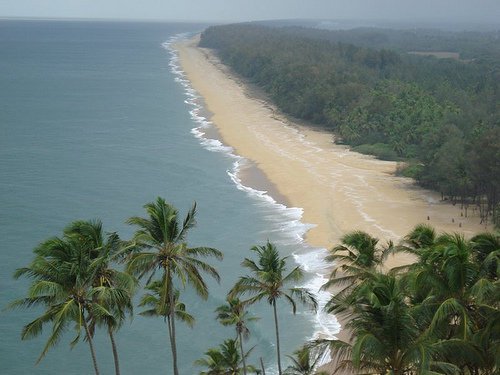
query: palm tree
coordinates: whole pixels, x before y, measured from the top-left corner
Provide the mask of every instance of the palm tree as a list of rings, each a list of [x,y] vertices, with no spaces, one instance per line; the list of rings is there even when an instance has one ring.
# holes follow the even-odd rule
[[[487,358],[490,351],[490,345],[498,335],[494,333],[492,337],[485,329],[491,321],[498,320],[498,279],[488,279],[489,272],[482,272],[481,265],[474,259],[470,241],[465,240],[462,235],[445,233],[438,237],[434,246],[427,251],[422,259],[426,262],[422,267],[424,273],[433,273],[431,288],[429,295],[421,303],[429,312],[429,330],[436,338],[456,343],[454,351],[449,351],[446,357],[455,363],[459,363],[477,371],[485,366],[484,361],[478,361],[479,358]],[[479,345],[475,345],[474,351],[477,355],[471,356],[466,356],[464,351],[455,350],[460,345],[464,350],[478,340],[483,342]],[[492,340],[484,340],[489,336]],[[487,352],[482,352],[481,346]]]
[[[240,375],[243,369],[245,374],[247,370],[256,373],[254,366],[242,366],[243,358],[248,356],[250,352],[245,353],[243,357],[238,353],[237,341],[233,339],[227,339],[217,348],[212,348],[205,352],[205,357],[195,361],[195,365],[207,368],[207,371],[200,372],[200,375]]]
[[[28,297],[14,302],[12,306],[32,307],[42,305],[45,309],[44,313],[24,327],[21,336],[23,340],[35,337],[41,334],[43,326],[47,323],[52,322],[52,331],[39,358],[37,363],[44,357],[48,350],[58,342],[62,334],[71,322],[75,323],[76,337],[71,343],[73,347],[80,339],[82,327],[85,332],[85,338],[88,342],[96,375],[99,373],[91,332],[87,323],[91,317],[103,319],[110,314],[106,308],[93,298],[96,292],[93,283],[98,269],[93,263],[93,259],[89,256],[88,247],[78,238],[70,236],[65,233],[62,238],[56,237],[51,238],[40,244],[34,251],[35,257],[29,266],[16,270],[14,277],[27,276],[33,280],[28,292]]]
[[[402,279],[409,289],[408,297],[418,313],[420,324],[436,342],[437,357],[446,362],[450,362],[463,369],[467,368],[474,373],[481,369],[487,373],[496,366],[495,362],[488,359],[498,346],[495,342],[496,333],[491,328],[491,322],[498,321],[498,285],[497,270],[499,262],[498,237],[487,233],[476,235],[468,242],[462,235],[445,233],[438,236],[430,226],[420,225],[407,235],[402,246],[397,247],[395,251],[404,251],[412,253],[417,257],[417,261],[408,268]]]
[[[353,333],[350,343],[339,340],[320,340],[317,344],[327,344],[334,355],[338,365],[336,371],[347,370],[370,374],[390,374],[399,375],[413,373],[423,373],[438,365],[432,358],[432,343],[428,336],[424,334],[418,321],[418,315],[411,305],[407,304],[407,293],[404,289],[405,285],[397,275],[373,272],[370,277],[365,278],[355,291],[355,299],[349,307],[347,313],[351,317],[345,327]],[[332,311],[337,312],[334,304]]]
[[[360,282],[371,275],[371,274],[377,267],[381,266],[384,259],[393,250],[393,245],[390,241],[387,246],[383,248],[377,248],[379,240],[362,231],[354,231],[344,235],[341,239],[341,244],[334,247],[325,259],[326,261],[334,263],[334,267],[327,282],[321,288],[325,290],[334,287],[341,287],[341,289],[335,294],[337,298],[349,296]],[[327,311],[334,301],[329,301],[326,305]]]
[[[120,375],[119,358],[114,333],[121,327],[127,315],[131,315],[133,311],[132,298],[138,281],[130,274],[112,268],[110,263],[118,261],[123,257],[123,244],[116,233],[103,234],[102,223],[98,220],[94,221],[75,221],[65,229],[65,235],[76,239],[87,247],[87,251],[92,260],[92,264],[95,269],[93,284],[94,289],[93,296],[98,303],[106,308],[108,313],[101,319],[91,315],[89,328],[92,336],[96,325],[105,325],[111,343],[116,375]]]
[[[207,247],[190,248],[185,241],[188,230],[195,226],[196,203],[189,211],[183,222],[179,222],[178,212],[176,208],[168,203],[159,196],[156,201],[144,205],[148,218],[132,217],[127,222],[138,227],[133,239],[135,246],[135,251],[130,255],[126,270],[140,278],[149,274],[148,285],[157,270],[162,270],[162,286],[161,304],[170,307],[169,316],[174,316],[175,302],[174,279],[180,281],[183,287],[187,283],[191,284],[202,298],[206,299],[208,295],[208,288],[200,272],[206,273],[219,282],[219,276],[215,268],[199,259],[201,257],[214,257],[222,260],[222,253],[215,249]],[[178,375],[177,355],[175,325],[175,319],[170,319],[169,326],[174,375]]]
[[[167,323],[170,338],[172,334],[170,331],[171,327],[170,319],[171,321],[171,310],[168,302],[166,305],[162,303],[162,296],[166,294],[162,289],[164,286],[162,282],[158,280],[150,283],[146,287],[150,292],[143,295],[139,304],[140,307],[150,307],[139,314],[143,316],[154,317],[162,316]],[[185,304],[178,301],[180,293],[177,289],[174,293],[174,301],[175,305],[174,310],[174,315],[176,319],[187,324],[190,327],[194,327],[195,318],[187,312]]]
[[[292,364],[285,369],[284,374],[287,375],[327,375],[327,372],[316,372],[317,367],[319,366],[325,352],[325,350],[321,350],[320,346],[316,347],[312,347],[308,345],[304,345],[303,347],[299,349],[294,352],[294,356],[287,356],[292,360]]]
[[[198,366],[207,368],[207,371],[200,372],[200,375],[226,375],[226,362],[220,350],[216,348],[212,348],[205,352],[205,357],[197,360],[193,363]]]
[[[429,225],[425,224],[418,224],[411,232],[407,234],[404,238],[404,244],[409,252],[413,254],[418,255],[418,249],[424,249],[433,246],[436,240],[436,233],[433,227]]]
[[[492,279],[497,279],[500,275],[500,233],[481,233],[471,238],[470,243],[472,252],[472,256],[481,267],[481,272],[483,276]]]
[[[240,351],[242,358],[244,375],[246,375],[246,368],[245,357],[243,347],[243,339],[249,337],[249,330],[245,323],[249,321],[259,320],[257,317],[250,317],[247,312],[243,303],[237,298],[227,298],[227,304],[219,306],[216,310],[217,318],[223,326],[235,325],[237,336],[240,346]]]
[[[317,303],[313,295],[305,289],[301,288],[286,288],[287,284],[298,281],[304,277],[300,267],[296,267],[286,275],[286,261],[287,257],[280,258],[279,253],[275,246],[268,242],[263,246],[255,246],[250,249],[257,254],[258,258],[257,262],[247,258],[241,264],[253,273],[253,276],[245,276],[240,278],[229,293],[229,298],[233,298],[237,296],[246,294],[253,295],[246,303],[251,304],[266,298],[268,302],[273,308],[276,335],[278,371],[282,375],[281,363],[278,318],[276,303],[279,298],[283,298],[291,304],[293,313],[296,314],[296,307],[295,296],[302,303],[311,306],[315,311],[317,308]]]

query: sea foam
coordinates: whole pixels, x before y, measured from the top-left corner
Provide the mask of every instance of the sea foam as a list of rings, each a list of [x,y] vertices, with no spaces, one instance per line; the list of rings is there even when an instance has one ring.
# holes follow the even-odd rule
[[[306,339],[315,339],[320,338],[333,339],[340,329],[340,325],[335,316],[326,313],[322,310],[331,297],[330,292],[321,290],[321,286],[327,281],[330,265],[323,260],[328,250],[321,248],[313,248],[304,241],[304,236],[314,225],[302,222],[303,208],[289,207],[279,203],[265,191],[259,190],[246,185],[242,181],[240,177],[241,170],[249,165],[249,161],[235,153],[233,148],[223,144],[220,140],[208,138],[205,131],[214,125],[203,114],[202,97],[194,90],[180,67],[178,53],[173,47],[175,43],[187,38],[190,34],[178,34],[162,44],[170,55],[169,66],[177,82],[184,88],[186,97],[185,103],[192,107],[188,112],[196,125],[190,132],[198,139],[201,145],[209,151],[222,153],[232,159],[231,169],[227,170],[227,174],[238,189],[248,194],[263,211],[263,219],[269,223],[269,228],[266,232],[279,234],[279,239],[275,243],[279,245],[293,246],[294,250],[292,254],[294,260],[306,273],[305,282],[300,286],[306,288],[315,294],[319,305],[317,313],[306,312],[302,313],[310,319],[314,326],[314,334]],[[304,138],[302,142],[308,142]]]

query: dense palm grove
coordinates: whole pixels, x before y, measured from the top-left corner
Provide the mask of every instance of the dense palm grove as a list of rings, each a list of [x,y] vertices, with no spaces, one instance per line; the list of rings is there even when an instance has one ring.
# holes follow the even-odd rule
[[[399,246],[389,243],[383,247],[377,247],[378,240],[363,232],[349,233],[342,238],[342,244],[332,249],[329,259],[340,265],[335,268],[328,285],[340,288],[325,307],[330,312],[348,317],[346,328],[352,332],[351,342],[335,340],[317,343],[329,346],[337,360],[338,368],[366,374],[496,374],[500,367],[500,293],[498,276],[500,269],[500,236],[489,233],[479,234],[468,240],[459,234],[436,234],[432,227],[419,225],[407,235]],[[410,253],[414,260],[412,264],[383,272],[382,263],[386,256],[399,252]]]
[[[500,105],[500,45],[497,33],[446,33],[438,31],[413,30],[409,31],[374,29],[331,31],[308,28],[289,27],[273,28],[255,24],[237,24],[208,28],[201,36],[200,46],[214,49],[224,63],[265,90],[281,111],[333,131],[341,141],[353,146],[355,150],[394,160],[406,160],[407,166],[401,173],[414,178],[422,185],[438,190],[445,196],[466,206],[473,204],[484,220],[491,218],[498,222],[498,208],[500,193]],[[446,59],[408,54],[414,51],[451,51],[460,53],[460,59]]]
[[[250,272],[241,277],[228,293],[226,303],[216,309],[215,315],[222,325],[235,327],[235,336],[207,350],[204,357],[196,361],[201,374],[219,375],[265,373],[264,363],[248,364],[248,358],[253,348],[245,348],[245,340],[250,333],[248,322],[258,319],[247,312],[255,302],[265,300],[271,307],[275,325],[278,374],[327,374],[345,370],[362,374],[496,374],[500,368],[500,235],[485,232],[468,239],[458,234],[436,234],[430,226],[419,225],[398,244],[379,245],[379,240],[359,231],[346,234],[325,259],[333,268],[329,281],[322,287],[334,291],[326,311],[346,318],[351,341],[319,339],[305,344],[290,357],[290,365],[282,370],[280,349],[279,320],[276,304],[287,301],[295,314],[298,302],[315,310],[318,304],[310,291],[292,286],[303,277],[299,266],[287,271],[287,259],[280,257],[278,249],[270,243],[250,248],[255,258],[245,258],[241,265]],[[204,275],[219,279],[217,271],[206,259],[222,259],[221,251],[208,247],[189,247],[186,241],[187,232],[195,226],[196,204],[181,222],[177,209],[162,198],[145,205],[147,216],[129,218],[128,223],[138,228],[131,240],[123,241],[114,233],[105,234],[100,221],[75,221],[67,226],[60,237],[49,238],[34,249],[34,258],[28,266],[17,270],[14,277],[27,277],[32,280],[26,297],[12,303],[12,307],[43,307],[43,314],[22,328],[22,340],[39,336],[45,324],[53,326],[39,360],[60,340],[69,327],[75,327],[74,346],[83,338],[88,344],[95,373],[100,373],[93,341],[95,330],[102,327],[109,335],[116,374],[120,374],[118,347],[113,335],[133,309],[132,300],[140,281],[145,279],[144,292],[139,303],[142,315],[164,319],[170,344],[172,372],[178,374],[177,352],[176,337],[176,322],[194,325],[195,319],[181,301],[182,294],[188,284],[204,299],[209,295]],[[411,264],[387,271],[383,269],[384,258],[399,252],[409,253],[415,261]],[[320,368],[329,352],[335,360],[336,369]]]

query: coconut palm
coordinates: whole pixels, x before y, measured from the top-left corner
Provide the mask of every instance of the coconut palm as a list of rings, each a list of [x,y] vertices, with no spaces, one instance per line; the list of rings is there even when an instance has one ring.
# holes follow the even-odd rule
[[[303,288],[287,288],[286,284],[294,283],[302,279],[303,275],[300,267],[296,267],[288,273],[286,273],[286,263],[287,257],[281,258],[277,249],[273,244],[268,242],[263,246],[255,246],[250,249],[255,252],[258,258],[257,261],[246,258],[242,263],[243,266],[251,271],[253,275],[240,277],[229,293],[229,297],[233,298],[237,296],[248,294],[252,296],[246,303],[252,304],[265,298],[273,309],[276,337],[278,371],[280,375],[282,374],[281,364],[278,316],[276,305],[279,298],[283,298],[291,304],[293,313],[296,313],[295,297],[302,303],[311,307],[316,311],[317,303],[314,297],[310,292]]]
[[[288,356],[293,363],[284,370],[284,375],[327,375],[327,373],[322,371],[317,373],[317,368],[320,364],[325,352],[320,346],[312,347],[309,345],[305,345],[299,349],[294,352],[294,356]]]
[[[418,255],[418,249],[422,249],[431,247],[435,243],[436,239],[436,233],[433,227],[429,225],[425,224],[418,224],[411,232],[407,234],[404,238],[404,244],[407,250],[413,254]]]
[[[120,374],[118,351],[114,334],[122,325],[127,315],[131,315],[133,311],[132,298],[137,282],[133,275],[112,268],[112,263],[120,260],[124,251],[123,244],[116,233],[103,234],[102,223],[98,220],[92,221],[75,221],[65,229],[65,235],[76,239],[87,247],[87,252],[92,260],[92,264],[95,269],[93,284],[93,297],[98,303],[106,308],[108,313],[101,319],[90,315],[89,329],[93,336],[95,326],[105,326],[111,343],[116,375]]]
[[[500,272],[500,233],[481,233],[471,238],[470,243],[472,252],[472,256],[481,267],[481,272],[482,276],[492,279],[498,279]]]
[[[258,320],[258,317],[250,317],[247,312],[243,303],[237,298],[227,298],[227,304],[219,306],[216,310],[217,318],[223,326],[235,325],[237,336],[240,346],[240,353],[242,357],[244,375],[246,375],[246,368],[245,357],[243,347],[243,339],[247,339],[249,335],[249,330],[245,322]]]
[[[28,292],[28,297],[14,302],[12,306],[32,307],[41,305],[45,310],[43,314],[25,326],[22,332],[22,340],[27,339],[40,335],[43,327],[47,323],[52,323],[52,330],[37,363],[45,356],[48,350],[58,342],[71,323],[75,323],[76,337],[71,343],[72,347],[78,342],[83,328],[85,334],[85,338],[89,345],[95,373],[99,373],[92,337],[88,324],[89,318],[103,319],[110,314],[106,307],[100,304],[94,297],[97,292],[93,286],[98,269],[89,255],[88,248],[80,239],[65,233],[61,238],[53,237],[40,244],[34,251],[35,257],[29,266],[17,270],[14,275],[15,279],[25,275],[33,280]]]
[[[248,352],[242,357],[238,351],[237,341],[233,339],[227,339],[217,348],[212,348],[205,352],[205,357],[195,361],[195,365],[206,368],[208,370],[200,372],[200,375],[240,375],[243,371],[247,371],[255,373],[255,367],[242,365],[243,358],[248,356],[250,352]]]
[[[227,370],[226,367],[226,362],[219,348],[211,348],[205,352],[205,357],[197,360],[194,363],[195,365],[206,368],[206,370],[199,373],[201,375],[225,375]]]
[[[496,362],[488,360],[499,345],[495,344],[497,335],[495,329],[491,329],[491,322],[498,321],[498,295],[497,268],[499,263],[498,241],[494,235],[485,233],[474,236],[469,242],[462,235],[445,233],[437,236],[431,227],[420,225],[407,235],[402,246],[397,247],[397,251],[406,251],[415,255],[417,261],[407,268],[407,273],[401,276],[411,292],[408,297],[418,313],[420,323],[436,341],[434,348],[440,360],[453,363],[461,368],[466,367],[475,371],[494,368]]]
[[[433,274],[431,288],[427,297],[421,303],[423,310],[428,312],[429,332],[437,339],[447,341],[446,346],[454,349],[443,350],[446,359],[463,367],[468,367],[473,373],[492,366],[491,362],[486,360],[491,354],[491,350],[499,347],[495,342],[499,339],[498,329],[491,330],[490,323],[499,319],[499,290],[498,279],[488,279],[489,272],[482,272],[482,266],[474,257],[471,242],[464,239],[463,235],[446,233],[439,236],[436,240],[435,245],[424,253],[422,268],[422,274]]]
[[[162,289],[164,286],[161,281],[157,280],[152,282],[146,286],[146,290],[150,291],[142,296],[139,306],[142,307],[149,307],[149,309],[143,311],[139,314],[143,316],[155,317],[162,316],[167,323],[169,331],[171,328],[170,319],[171,321],[171,310],[168,301],[166,305],[162,303],[162,296],[166,294]],[[176,319],[187,324],[190,327],[194,327],[195,318],[187,312],[185,304],[180,302],[179,301],[180,292],[177,289],[174,293],[174,301],[175,305],[174,310],[174,314]],[[169,332],[169,337],[171,337],[171,332]]]
[[[206,299],[208,295],[208,288],[202,276],[201,271],[219,281],[219,276],[215,268],[204,262],[199,258],[212,257],[222,260],[222,253],[215,249],[207,247],[200,247],[190,248],[185,241],[187,233],[195,225],[196,203],[189,211],[182,223],[179,219],[178,210],[159,196],[156,201],[144,205],[148,218],[132,217],[127,221],[138,228],[133,238],[135,249],[129,257],[126,270],[140,278],[149,274],[148,284],[159,269],[162,273],[161,304],[170,307],[170,317],[174,316],[175,303],[174,280],[178,282],[184,287],[187,282],[194,287],[196,291],[202,298]],[[175,323],[175,319],[169,319],[169,327],[174,375],[178,375]]]
[[[341,287],[335,294],[338,297],[344,297],[348,298],[359,283],[371,274],[377,267],[381,266],[382,262],[386,255],[392,251],[393,245],[390,241],[387,246],[383,248],[377,247],[379,240],[362,231],[355,231],[345,234],[341,239],[341,244],[332,248],[329,255],[324,259],[335,264],[327,282],[322,287],[322,289],[329,289],[333,287]],[[330,300],[326,305],[327,311],[334,302]]]
[[[356,297],[355,302],[350,305],[348,312],[350,319],[345,327],[353,333],[350,343],[339,340],[322,340],[317,343],[328,344],[338,364],[337,371],[348,371],[370,374],[395,374],[424,373],[439,364],[433,360],[432,355],[433,351],[432,342],[422,331],[418,320],[418,316],[411,305],[407,303],[407,293],[404,289],[405,285],[398,276],[391,274],[387,275],[375,272],[366,278],[355,291]]]

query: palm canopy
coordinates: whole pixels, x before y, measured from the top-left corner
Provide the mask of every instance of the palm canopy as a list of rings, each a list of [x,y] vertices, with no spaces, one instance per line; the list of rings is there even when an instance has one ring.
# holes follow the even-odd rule
[[[297,266],[286,274],[286,263],[287,257],[280,258],[277,248],[272,244],[268,242],[265,246],[255,246],[250,249],[257,254],[258,258],[257,262],[248,258],[243,259],[242,266],[249,269],[254,276],[241,276],[229,293],[230,298],[240,295],[254,295],[244,303],[253,303],[265,298],[269,304],[274,304],[276,300],[282,297],[290,303],[294,315],[296,311],[296,303],[294,297],[298,298],[300,302],[309,305],[315,310],[317,307],[317,303],[312,293],[303,288],[292,287],[287,289],[285,285],[297,282],[303,278],[303,271]]]
[[[220,261],[223,256],[219,250],[208,247],[189,247],[185,241],[189,229],[195,226],[196,203],[191,207],[181,224],[177,209],[159,196],[156,201],[145,205],[147,217],[132,217],[126,222],[138,228],[133,238],[127,265],[127,271],[139,277],[139,278],[149,274],[148,285],[158,270],[162,271],[160,292],[159,311],[165,308],[170,309],[167,319],[172,355],[173,375],[178,375],[175,323],[175,319],[168,319],[175,315],[175,290],[174,281],[180,281],[182,287],[189,283],[202,298],[206,299],[208,295],[208,287],[202,276],[204,272],[219,282],[220,277],[215,268],[199,258],[214,257]]]
[[[98,220],[86,221],[79,220],[72,223],[65,229],[65,235],[76,239],[86,247],[88,253],[92,260],[92,266],[96,269],[92,282],[93,290],[92,297],[94,301],[105,307],[109,313],[102,317],[94,316],[89,316],[90,323],[89,329],[92,336],[96,326],[106,326],[111,342],[116,375],[120,375],[118,352],[113,332],[121,327],[127,315],[132,315],[133,311],[132,297],[138,284],[136,278],[129,274],[113,268],[113,264],[123,259],[123,254],[126,248],[116,233],[105,234],[102,227],[102,223]]]
[[[42,315],[24,327],[22,334],[22,339],[30,338],[40,334],[45,323],[52,322],[52,331],[40,356],[40,361],[50,348],[56,344],[71,323],[75,323],[76,336],[71,344],[75,345],[80,339],[82,327],[90,347],[96,373],[98,373],[97,365],[92,343],[92,334],[87,322],[110,321],[114,319],[115,315],[111,307],[118,301],[129,300],[128,290],[117,288],[111,291],[96,283],[103,275],[104,253],[117,243],[117,235],[111,234],[105,239],[102,235],[100,222],[88,222],[78,221],[69,225],[64,231],[62,237],[53,237],[43,242],[34,250],[35,258],[28,267],[18,269],[13,277],[27,276],[33,280],[28,292],[28,297],[14,302],[12,306],[22,306],[29,307],[41,304],[46,310]],[[98,248],[95,241],[75,228],[90,230],[91,227],[101,233],[100,242],[104,245]]]
[[[153,317],[156,316],[160,316],[167,320],[170,316],[171,311],[168,301],[167,305],[161,304],[161,296],[165,294],[162,290],[163,284],[161,280],[156,280],[146,286],[147,293],[143,295],[138,306],[149,308],[139,313],[140,315]],[[180,292],[175,289],[174,296],[174,315],[176,319],[185,323],[190,327],[193,327],[195,320],[193,316],[186,311],[186,305],[179,301]]]
[[[419,224],[413,228],[411,232],[407,234],[404,238],[404,244],[411,253],[413,251],[414,254],[418,254],[418,249],[424,249],[430,247],[435,243],[437,234],[432,226],[425,224]]]
[[[291,305],[293,313],[296,313],[295,297],[302,303],[311,307],[315,310],[317,309],[317,303],[315,297],[307,289],[294,287],[287,288],[287,284],[298,282],[304,276],[299,266],[287,273],[286,264],[286,257],[281,258],[277,249],[273,244],[268,242],[263,246],[255,246],[250,249],[255,252],[258,258],[257,262],[246,257],[241,264],[252,272],[252,276],[246,276],[240,277],[229,293],[229,298],[247,294],[251,296],[245,303],[251,304],[264,299],[273,307],[274,321],[276,330],[278,373],[281,375],[281,366],[279,332],[278,315],[276,305],[278,299],[283,298]]]
[[[378,247],[379,240],[365,232],[361,231],[354,231],[348,233],[341,238],[341,243],[331,249],[330,254],[324,259],[335,264],[327,282],[322,287],[323,291],[332,288],[337,288],[335,295],[326,305],[325,308],[329,313],[335,309],[339,312],[343,309],[337,305],[336,300],[342,299],[346,301],[354,296],[356,287],[365,279],[371,277],[371,274],[381,265],[383,261],[394,249],[393,243],[390,240],[385,247]]]
[[[326,372],[317,372],[316,370],[320,365],[326,351],[319,346],[313,347],[309,345],[305,345],[299,349],[294,352],[294,356],[288,356],[293,363],[284,370],[284,375],[326,375]]]
[[[205,247],[189,248],[185,240],[188,230],[195,226],[196,203],[190,210],[181,225],[179,221],[177,209],[159,196],[156,201],[144,205],[149,218],[132,217],[127,222],[138,227],[133,239],[134,249],[128,260],[127,270],[140,277],[150,273],[149,282],[157,270],[167,271],[172,277],[177,276],[184,286],[187,282],[193,286],[200,296],[206,298],[208,294],[208,288],[201,275],[201,270],[218,281],[220,278],[215,268],[200,260],[199,257],[214,257],[220,261],[223,257],[221,252],[216,249]]]
[[[329,312],[346,314],[350,319],[346,326],[353,334],[350,342],[333,340],[326,342],[338,360],[340,370],[352,370],[364,373],[395,374],[413,373],[432,374],[437,373],[492,374],[498,371],[499,327],[498,279],[496,275],[496,238],[489,234],[480,234],[467,241],[463,235],[445,233],[437,235],[431,227],[420,224],[404,238],[401,246],[392,247],[391,251],[404,251],[414,254],[418,260],[403,273],[400,268],[384,274],[374,269],[364,270],[347,292],[342,292],[333,296],[327,306]],[[316,344],[326,344],[324,339]]]
[[[137,286],[137,281],[131,274],[118,270],[112,266],[123,259],[124,244],[115,232],[105,234],[100,220],[90,220],[88,221],[78,220],[66,227],[64,232],[65,236],[73,238],[87,248],[87,253],[91,260],[91,266],[94,270],[92,285],[94,289],[93,296],[100,303],[107,306],[108,310],[113,313],[111,316],[106,317],[105,321],[98,321],[92,319],[91,325],[99,324],[103,324],[107,325],[109,329],[115,330],[121,326],[127,314],[131,315],[133,311],[132,298]]]
[[[249,334],[249,330],[245,322],[258,320],[258,317],[251,317],[245,309],[245,304],[241,302],[238,298],[226,298],[227,304],[219,306],[216,310],[217,318],[221,324],[225,326],[234,325],[236,329],[237,338],[239,339],[240,351],[242,358],[244,375],[246,375],[246,366],[243,345],[243,340],[248,338]]]
[[[476,262],[481,265],[481,270],[482,276],[491,279],[498,279],[500,275],[500,233],[481,233],[471,238],[470,243],[471,245],[472,255]]]
[[[429,371],[432,364],[431,357],[433,350],[430,343],[420,328],[417,315],[411,305],[407,304],[407,296],[406,285],[394,274],[385,275],[374,271],[354,291],[354,300],[349,300],[348,313],[352,319],[345,325],[352,333],[352,341],[349,343],[338,340],[323,340],[323,345],[326,341],[333,352],[338,364],[337,371],[343,370],[358,371],[369,374],[400,374]]]
[[[217,318],[221,324],[225,326],[229,326],[234,325],[238,336],[240,335],[245,339],[249,334],[249,330],[246,323],[252,321],[258,320],[259,318],[250,316],[248,312],[245,309],[245,304],[237,298],[230,298],[228,297],[226,301],[227,303],[218,307],[215,311],[217,314]]]
[[[247,371],[252,373],[256,372],[254,366],[243,366],[243,358],[238,351],[237,345],[237,341],[233,339],[227,339],[217,348],[212,348],[205,352],[205,357],[195,361],[195,365],[206,368],[206,371],[200,372],[200,375],[239,375]],[[249,354],[251,350],[243,355],[247,357]]]

